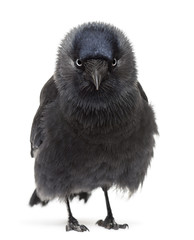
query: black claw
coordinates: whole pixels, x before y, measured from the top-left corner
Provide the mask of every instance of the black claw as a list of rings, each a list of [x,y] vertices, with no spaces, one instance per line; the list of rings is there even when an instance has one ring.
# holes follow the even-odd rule
[[[119,223],[119,228],[124,229],[129,228],[128,224],[124,224],[120,225]]]
[[[106,217],[105,220],[101,220],[97,221],[96,225],[97,223],[98,225],[107,229],[111,229],[118,230],[119,228],[123,229],[128,228],[128,224],[117,224],[114,219],[115,218]]]
[[[72,230],[80,232],[89,231],[89,229],[84,225],[80,225],[76,219],[75,218],[71,218],[68,222],[68,224],[66,226],[66,231],[70,231]]]
[[[89,231],[89,229],[84,225],[80,225],[80,227],[82,230],[83,231]]]

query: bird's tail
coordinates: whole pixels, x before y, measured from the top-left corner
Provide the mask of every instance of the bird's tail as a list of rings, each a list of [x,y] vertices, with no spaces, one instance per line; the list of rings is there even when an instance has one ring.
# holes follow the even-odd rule
[[[35,189],[30,199],[29,204],[31,207],[35,205],[40,204],[43,206],[47,205],[49,201],[43,201],[39,198],[37,194],[36,189]]]
[[[81,193],[71,194],[70,196],[70,200],[73,200],[73,198],[78,197],[80,201],[81,200],[83,199],[85,203],[86,203],[91,195],[91,193],[89,192],[79,192]]]

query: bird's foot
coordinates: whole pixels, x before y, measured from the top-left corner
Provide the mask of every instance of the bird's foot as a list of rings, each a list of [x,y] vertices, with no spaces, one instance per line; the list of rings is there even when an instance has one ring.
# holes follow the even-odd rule
[[[108,216],[104,219],[106,220],[100,220],[96,222],[98,223],[95,223],[102,227],[109,229],[111,229],[118,230],[119,228],[123,229],[128,228],[128,224],[117,224],[114,219],[115,218],[111,217]]]
[[[69,219],[67,226],[66,224],[66,231],[70,231],[72,230],[80,232],[89,231],[89,230],[86,226],[82,225],[80,225],[76,219],[72,217]]]

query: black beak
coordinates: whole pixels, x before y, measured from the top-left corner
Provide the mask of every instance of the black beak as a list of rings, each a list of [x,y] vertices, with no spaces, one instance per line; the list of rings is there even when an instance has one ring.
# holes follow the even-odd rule
[[[86,79],[87,79],[93,83],[97,91],[98,90],[99,90],[100,85],[103,80],[105,79],[108,72],[108,62],[106,60],[100,59],[88,59],[85,63],[85,73]]]
[[[97,91],[98,89],[99,91],[99,87],[101,82],[101,75],[97,69],[96,68],[92,74],[93,81]]]

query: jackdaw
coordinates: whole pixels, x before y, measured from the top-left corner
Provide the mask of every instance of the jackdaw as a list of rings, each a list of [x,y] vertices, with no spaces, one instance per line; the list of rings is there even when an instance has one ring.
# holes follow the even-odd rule
[[[108,229],[126,228],[128,224],[117,224],[113,216],[108,196],[108,190],[112,187],[128,190],[133,194],[143,182],[152,157],[155,143],[154,136],[157,132],[157,127],[153,110],[143,89],[137,79],[137,72],[135,59],[131,44],[122,31],[109,24],[92,22],[82,25],[70,31],[61,42],[58,52],[55,73],[44,86],[40,95],[40,105],[34,118],[31,133],[31,154],[35,159],[35,176],[36,188],[30,200],[30,205],[40,204],[45,205],[51,200],[56,198],[66,201],[68,216],[66,230],[85,231],[89,229],[85,226],[80,224],[72,215],[69,200],[77,196],[86,202],[93,190],[101,187],[104,192],[107,210],[107,217],[103,220],[99,220],[97,224]]]

